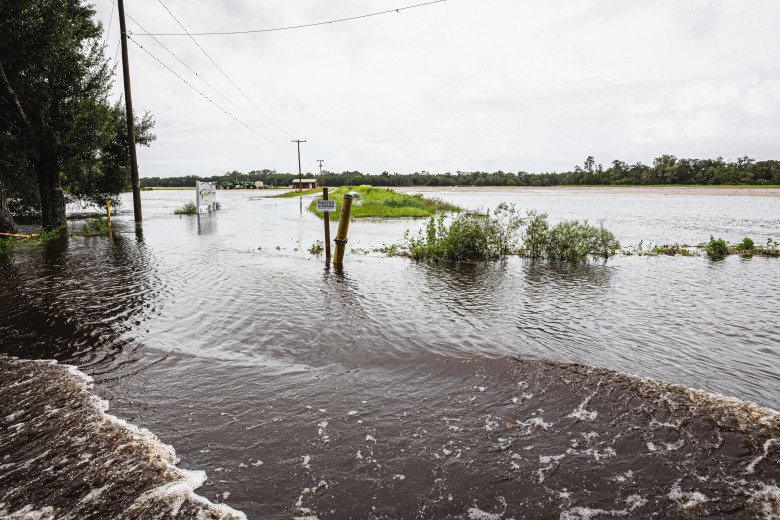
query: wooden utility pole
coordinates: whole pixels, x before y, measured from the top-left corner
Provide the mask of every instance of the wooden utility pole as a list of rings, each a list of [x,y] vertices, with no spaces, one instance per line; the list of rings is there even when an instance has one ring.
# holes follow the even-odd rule
[[[140,187],[134,131],[134,123],[131,92],[130,74],[129,67],[125,18],[123,0],[118,0],[118,7],[120,26],[122,54],[124,87],[126,106],[126,111],[128,132],[131,173],[131,179],[133,194],[134,218],[136,223],[142,223],[142,217]]]
[[[319,162],[320,180],[320,185],[321,187],[323,183],[322,174],[322,163],[325,161],[323,160],[317,160],[317,162]]]
[[[305,143],[307,141],[303,140],[293,140],[290,142],[294,142],[297,143],[298,149],[298,153],[299,175],[299,191],[303,190],[302,189],[302,176],[301,169],[300,148],[300,143],[304,142]]]

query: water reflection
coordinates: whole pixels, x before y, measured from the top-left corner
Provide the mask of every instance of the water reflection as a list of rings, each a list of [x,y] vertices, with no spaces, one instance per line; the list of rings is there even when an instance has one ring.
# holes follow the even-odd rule
[[[112,241],[103,237],[66,237],[43,245],[21,249],[14,253],[14,258],[0,267],[4,279],[14,281],[0,285],[0,332],[3,338],[0,349],[4,353],[25,358],[51,358],[88,367],[96,374],[119,370],[128,358],[136,358],[137,344],[127,335],[158,309],[155,302],[166,286],[156,276],[151,256],[143,244],[129,241],[120,233],[115,232]]]
[[[216,234],[218,230],[217,219],[215,215],[213,217],[211,212],[207,215],[201,216],[201,214],[196,214],[197,228],[197,235],[211,235]]]

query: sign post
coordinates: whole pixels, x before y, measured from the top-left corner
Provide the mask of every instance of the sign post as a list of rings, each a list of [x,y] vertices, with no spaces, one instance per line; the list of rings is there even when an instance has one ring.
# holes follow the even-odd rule
[[[316,200],[316,207],[317,211],[325,212],[324,219],[325,246],[326,256],[326,263],[330,263],[331,253],[329,223],[329,213],[335,211],[336,207],[336,200],[328,200],[328,188],[323,186],[323,200]]]

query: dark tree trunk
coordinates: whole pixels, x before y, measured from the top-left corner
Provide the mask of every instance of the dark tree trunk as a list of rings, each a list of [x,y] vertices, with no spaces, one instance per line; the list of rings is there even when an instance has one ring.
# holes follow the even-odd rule
[[[42,228],[47,231],[65,227],[67,223],[66,219],[64,194],[61,188],[59,166],[56,154],[45,152],[39,148],[38,157],[33,163],[37,174],[41,206]]]
[[[3,181],[2,172],[0,172],[0,233],[17,233],[17,228],[14,222],[8,207],[5,186]]]
[[[41,205],[42,223],[44,230],[49,231],[66,226],[64,195],[60,183],[59,163],[57,155],[48,143],[37,135],[25,113],[23,108],[5,73],[2,63],[0,61],[0,81],[3,85],[5,91],[15,107],[19,118],[25,127],[32,142],[35,154],[34,165],[38,179]]]

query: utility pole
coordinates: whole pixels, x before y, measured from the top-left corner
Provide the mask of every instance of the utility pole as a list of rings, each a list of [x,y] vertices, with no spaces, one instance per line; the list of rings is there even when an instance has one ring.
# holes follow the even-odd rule
[[[322,174],[322,162],[323,164],[324,160],[316,160],[319,162],[320,178],[320,185],[321,187],[323,183]]]
[[[300,143],[304,142],[305,143],[307,141],[303,140],[293,140],[290,142],[294,142],[297,143],[298,149],[298,153],[299,175],[299,191],[303,190],[302,189],[302,176],[301,169],[300,148]]]
[[[131,180],[133,192],[134,217],[136,224],[141,223],[142,219],[140,188],[134,131],[133,109],[132,105],[130,75],[128,56],[126,28],[123,0],[118,0],[118,7],[120,26],[122,54],[124,86],[129,144],[129,148],[131,167]]]

